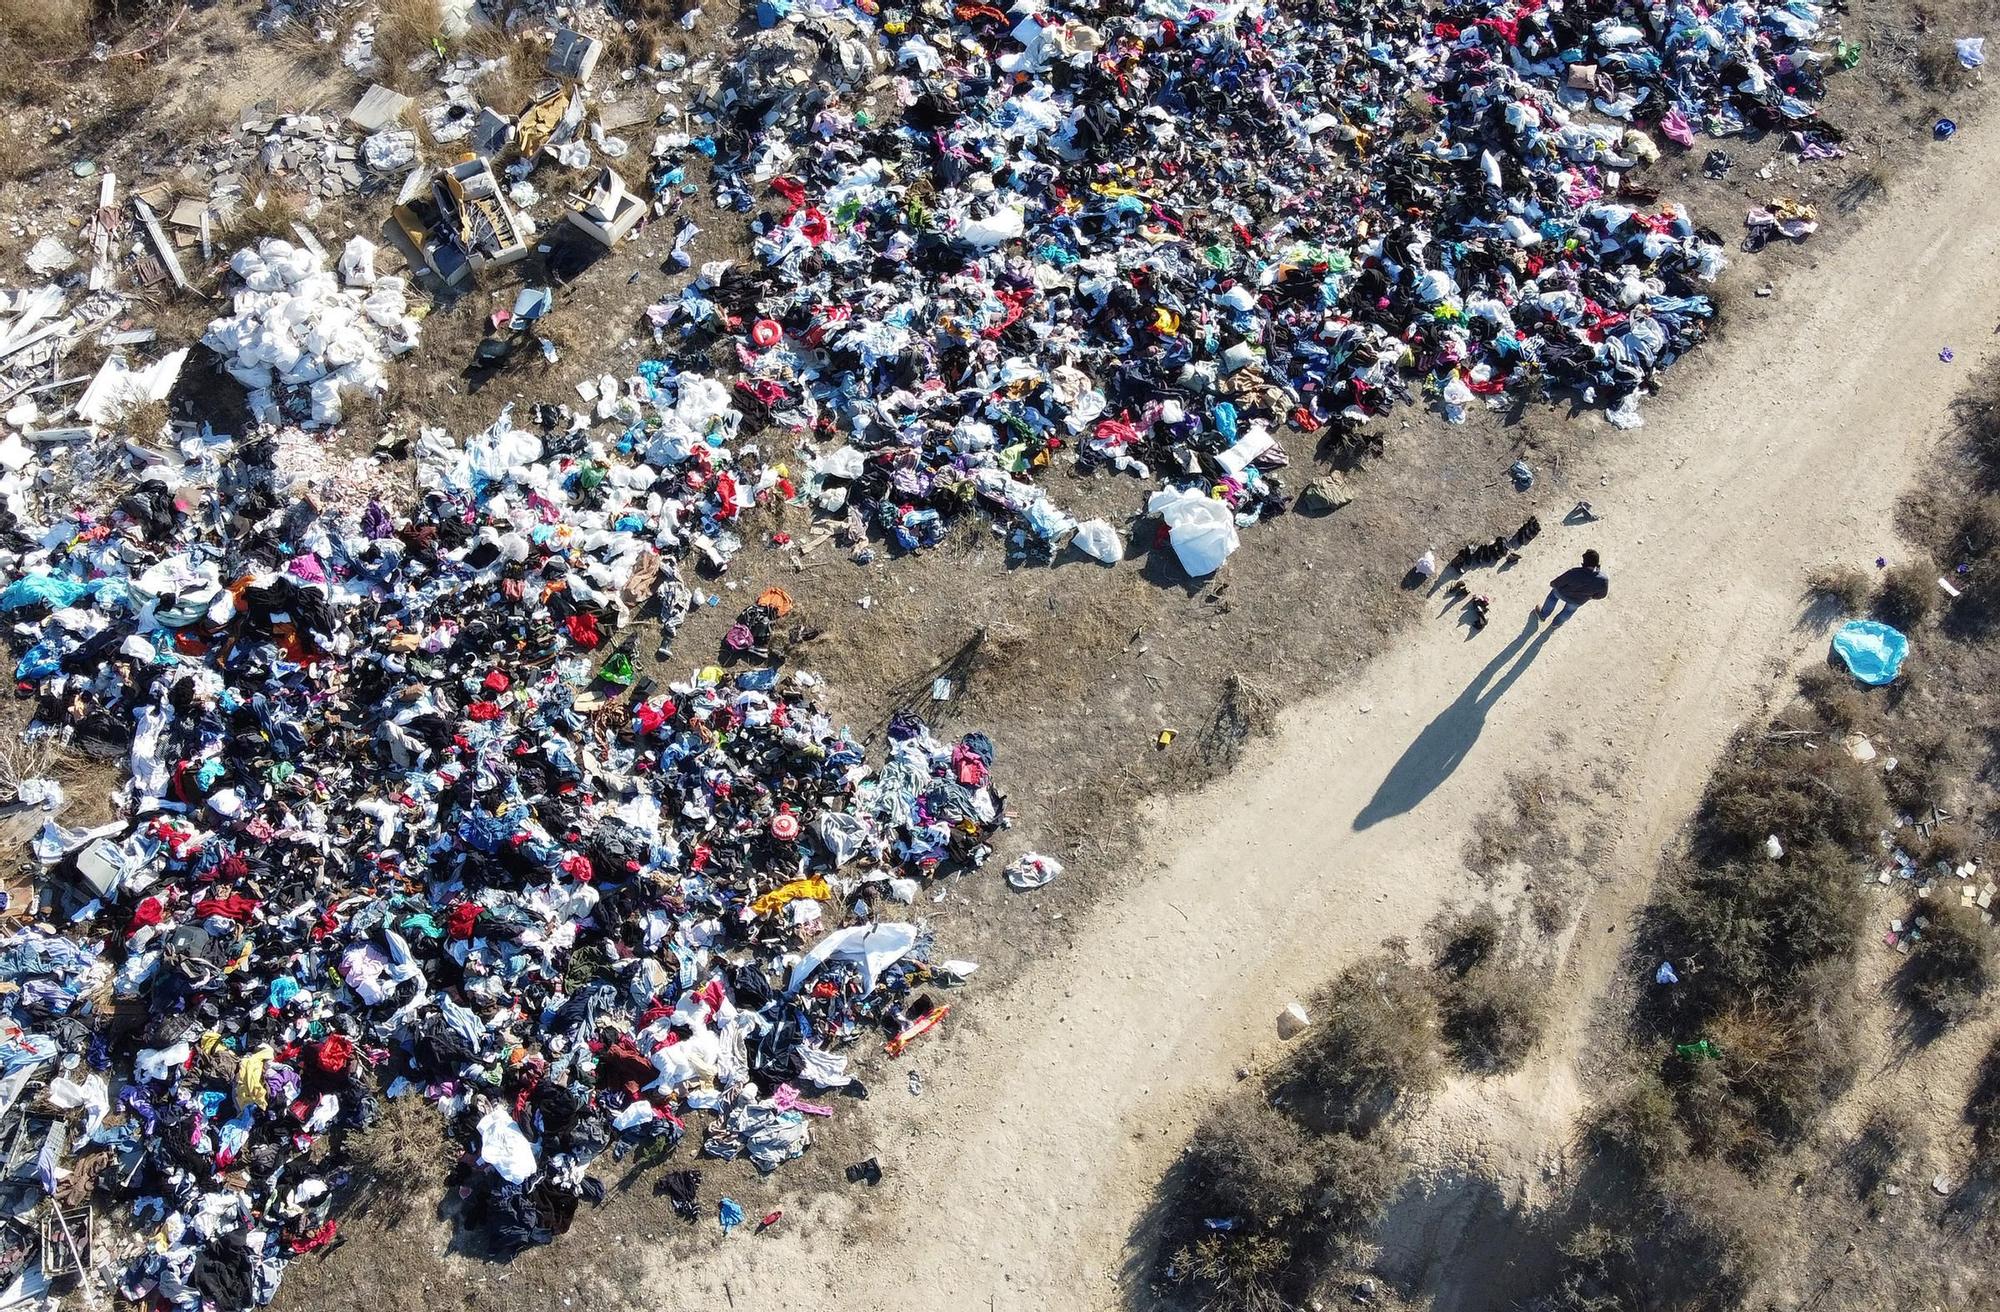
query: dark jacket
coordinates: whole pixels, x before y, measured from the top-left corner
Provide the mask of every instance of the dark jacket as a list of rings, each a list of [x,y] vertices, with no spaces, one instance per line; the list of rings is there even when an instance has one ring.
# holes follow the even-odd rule
[[[1550,586],[1561,599],[1570,604],[1579,605],[1589,600],[1604,598],[1608,593],[1608,578],[1602,570],[1578,566],[1564,572],[1551,581]]]

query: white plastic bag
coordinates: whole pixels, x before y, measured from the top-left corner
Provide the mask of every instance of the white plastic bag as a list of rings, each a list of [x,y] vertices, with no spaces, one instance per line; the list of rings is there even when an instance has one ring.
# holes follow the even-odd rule
[[[1215,572],[1237,547],[1239,542],[1233,515],[1224,503],[1194,491],[1179,489],[1164,489],[1149,498],[1147,513],[1159,516],[1168,524],[1170,541],[1182,566],[1192,577],[1204,577]]]
[[[1123,558],[1123,544],[1116,529],[1104,520],[1095,518],[1078,523],[1072,543],[1079,551],[1107,565],[1115,564]]]

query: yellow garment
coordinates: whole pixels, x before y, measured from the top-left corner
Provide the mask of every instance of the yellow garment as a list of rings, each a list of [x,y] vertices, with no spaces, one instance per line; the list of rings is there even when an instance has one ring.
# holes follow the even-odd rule
[[[795,900],[805,898],[824,901],[831,899],[832,891],[827,881],[819,877],[811,877],[790,882],[755,899],[752,904],[753,912],[760,916],[770,915]]]
[[[253,1052],[242,1056],[237,1065],[235,1098],[239,1108],[257,1107],[261,1109],[268,1107],[268,1091],[264,1073],[276,1054],[268,1044]]]

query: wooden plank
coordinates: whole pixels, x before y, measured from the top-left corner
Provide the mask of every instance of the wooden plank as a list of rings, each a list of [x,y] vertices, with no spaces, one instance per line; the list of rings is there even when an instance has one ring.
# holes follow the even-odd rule
[[[185,290],[191,288],[171,243],[166,237],[151,207],[144,200],[134,197],[133,204],[151,239],[163,266],[177,286]]]

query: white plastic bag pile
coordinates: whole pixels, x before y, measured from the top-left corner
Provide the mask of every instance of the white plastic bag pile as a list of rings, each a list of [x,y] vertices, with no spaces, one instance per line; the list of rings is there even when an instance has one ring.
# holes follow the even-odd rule
[[[202,342],[223,356],[229,372],[250,391],[249,406],[259,422],[286,423],[283,404],[288,389],[304,389],[311,414],[291,417],[314,426],[333,426],[343,420],[342,392],[348,388],[377,398],[387,391],[386,361],[415,347],[418,324],[408,313],[405,282],[397,277],[373,278],[368,286],[345,286],[312,252],[275,238],[234,254],[230,266],[243,284],[234,297],[234,314],[211,322]]]

